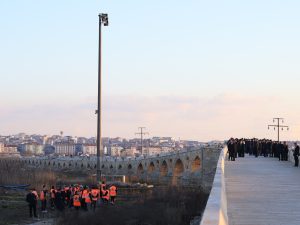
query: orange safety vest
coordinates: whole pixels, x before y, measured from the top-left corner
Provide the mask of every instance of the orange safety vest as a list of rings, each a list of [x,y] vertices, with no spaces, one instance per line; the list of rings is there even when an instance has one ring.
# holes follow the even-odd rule
[[[92,189],[91,193],[92,197],[93,202],[94,201],[97,201],[98,197],[98,189]]]
[[[83,190],[82,194],[82,198],[84,198],[86,203],[91,203],[91,201],[88,190]]]
[[[40,194],[40,200],[45,200],[45,195],[44,191],[41,191]]]
[[[110,194],[109,192],[110,196],[116,196],[117,194],[117,189],[114,185],[109,188]]]
[[[78,194],[76,194],[75,196],[74,194],[73,201],[73,206],[76,207],[80,207],[81,205],[80,198]]]
[[[103,193],[102,198],[107,200],[108,201],[110,197],[109,192],[110,191],[106,190],[101,193]]]
[[[55,189],[52,189],[50,190],[51,194],[51,198],[55,198]]]

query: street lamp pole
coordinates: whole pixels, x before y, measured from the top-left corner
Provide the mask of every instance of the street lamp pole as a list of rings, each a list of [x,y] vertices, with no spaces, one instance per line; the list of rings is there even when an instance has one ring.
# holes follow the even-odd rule
[[[97,181],[100,181],[101,179],[101,170],[100,166],[101,148],[102,144],[101,135],[101,127],[102,123],[101,122],[102,117],[101,104],[102,104],[101,97],[102,99],[101,93],[102,89],[101,88],[101,71],[102,67],[101,63],[101,59],[102,59],[101,55],[102,45],[101,47],[102,39],[101,28],[103,23],[104,26],[108,26],[108,15],[106,14],[99,14],[99,37],[98,66],[98,106],[96,111],[97,115]]]
[[[280,139],[280,128],[283,130],[285,127],[288,131],[289,130],[289,126],[280,125],[280,120],[283,124],[284,121],[284,118],[273,118],[273,122],[274,124],[277,120],[277,125],[268,125],[268,129],[270,129],[270,127],[274,127],[274,131],[277,127],[277,140],[279,143]]]

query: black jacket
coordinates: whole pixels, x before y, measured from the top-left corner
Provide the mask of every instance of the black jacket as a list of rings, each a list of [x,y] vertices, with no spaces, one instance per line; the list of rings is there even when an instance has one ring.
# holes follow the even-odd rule
[[[299,156],[299,146],[297,145],[294,151],[294,155],[293,153],[294,156]]]
[[[34,195],[31,191],[30,193],[28,193],[26,197],[26,201],[31,205],[37,204],[36,203],[37,199],[35,193]]]

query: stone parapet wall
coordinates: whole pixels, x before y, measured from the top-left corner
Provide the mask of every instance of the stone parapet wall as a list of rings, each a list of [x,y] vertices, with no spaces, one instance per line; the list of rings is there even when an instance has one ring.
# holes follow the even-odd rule
[[[227,204],[226,190],[225,181],[225,164],[227,148],[224,148],[220,154],[213,182],[212,187],[210,194],[200,225],[228,225]]]

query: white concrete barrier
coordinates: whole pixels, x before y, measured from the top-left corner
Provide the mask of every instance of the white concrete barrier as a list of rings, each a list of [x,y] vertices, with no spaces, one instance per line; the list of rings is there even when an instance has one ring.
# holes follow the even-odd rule
[[[227,148],[224,148],[221,153],[219,158],[215,176],[213,184],[209,198],[202,218],[200,225],[228,225],[227,204],[226,190],[225,183],[225,163]]]

